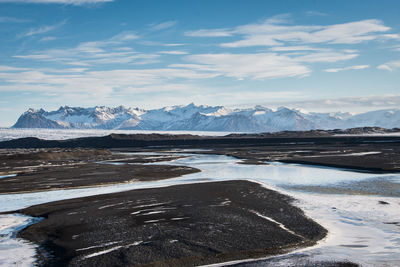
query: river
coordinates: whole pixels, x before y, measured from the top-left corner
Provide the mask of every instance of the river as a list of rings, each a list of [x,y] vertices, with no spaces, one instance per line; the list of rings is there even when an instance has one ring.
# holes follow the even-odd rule
[[[400,184],[400,174],[378,174],[357,172],[349,170],[293,164],[273,163],[266,165],[256,165],[240,164],[240,160],[229,156],[197,154],[183,154],[187,157],[172,161],[152,164],[171,164],[188,166],[201,169],[201,172],[165,180],[146,182],[135,182],[108,186],[18,194],[10,194],[0,195],[0,211],[11,211],[38,204],[60,200],[107,193],[118,192],[135,189],[161,187],[180,184],[242,179],[257,182],[266,187],[294,197],[296,205],[303,209],[305,213],[330,231],[328,236],[313,247],[300,250],[284,255],[267,258],[263,260],[244,260],[248,265],[277,266],[287,266],[295,263],[311,261],[340,260],[356,262],[364,266],[394,266],[400,263],[400,192],[386,191],[364,194],[354,189],[361,183],[367,188],[376,186],[376,181],[388,181],[392,184]],[[35,245],[15,237],[19,230],[36,221],[32,218],[18,214],[0,216],[0,265],[8,266],[15,264],[19,266],[31,266],[34,260],[34,253]],[[339,187],[346,189],[341,193],[329,193],[329,188]],[[323,192],[315,191],[315,187],[325,188]],[[16,255],[10,258],[9,254]],[[364,188],[364,192],[370,192]]]

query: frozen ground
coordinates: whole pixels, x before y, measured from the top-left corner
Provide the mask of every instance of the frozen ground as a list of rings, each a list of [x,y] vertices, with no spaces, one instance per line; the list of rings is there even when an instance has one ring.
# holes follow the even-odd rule
[[[208,155],[188,155],[189,157],[172,161],[172,164],[184,165],[201,169],[201,172],[161,181],[143,182],[101,187],[53,191],[37,193],[0,195],[0,211],[14,210],[37,204],[64,199],[143,188],[161,187],[178,184],[243,179],[258,182],[269,188],[292,196],[297,199],[297,205],[304,210],[306,214],[328,229],[329,233],[328,237],[320,242],[318,246],[282,256],[267,259],[262,262],[253,262],[252,264],[263,266],[284,266],[302,259],[309,260],[347,260],[363,264],[365,266],[391,266],[400,261],[400,203],[400,197],[336,194],[338,195],[305,192],[283,189],[289,185],[318,185],[329,186],[338,184],[379,179],[389,179],[396,182],[400,182],[400,174],[371,174],[331,168],[325,168],[293,164],[274,163],[269,165],[247,165],[239,164],[239,160],[228,156]],[[20,240],[12,239],[15,244],[16,254],[21,249],[26,249],[25,255],[32,255],[33,249],[32,244],[27,244]],[[0,250],[0,258],[12,252]],[[10,215],[10,218],[2,217],[7,221],[12,220],[16,215]],[[168,162],[155,164],[171,164]]]
[[[0,128],[0,141],[10,140],[13,139],[27,137],[35,137],[43,139],[54,140],[59,140],[75,138],[83,137],[98,136],[104,136],[108,135],[112,133],[121,134],[149,134],[153,133],[164,134],[189,134],[207,136],[221,136],[229,134],[231,132],[217,132],[195,131],[150,131],[142,130],[144,131],[134,130],[111,130],[89,129],[84,130],[76,129],[24,129],[4,128]]]
[[[35,250],[36,246],[33,244],[22,239],[15,238],[16,233],[31,224],[39,220],[31,217],[18,214],[13,214],[9,215],[0,215],[0,266],[19,266],[23,267],[28,266],[32,266],[34,262]]]

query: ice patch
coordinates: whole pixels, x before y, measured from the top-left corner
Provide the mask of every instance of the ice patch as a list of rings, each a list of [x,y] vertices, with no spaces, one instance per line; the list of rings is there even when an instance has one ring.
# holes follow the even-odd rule
[[[187,219],[190,217],[175,217],[177,218],[172,218],[169,220],[175,221]]]
[[[262,218],[271,222],[278,225],[280,228],[296,236],[302,238],[300,239],[305,239],[304,237],[287,228],[285,225],[277,221],[270,217],[263,215],[260,213],[253,210],[250,210],[250,212],[251,212]]]
[[[150,212],[139,214],[143,216],[155,214],[165,213],[167,211],[152,211]]]
[[[9,214],[5,215],[0,215],[0,266],[33,266],[35,261],[36,249],[37,246],[25,240],[15,237],[18,232],[31,224],[36,222],[40,220],[40,219],[30,217],[19,214]]]
[[[85,248],[76,249],[76,251],[91,250],[89,249],[98,248],[109,246],[112,245],[123,242],[121,241],[115,241],[111,242],[99,245],[87,247]]]
[[[377,151],[372,151],[368,152],[363,152],[353,153],[341,155],[344,156],[360,156],[369,155],[380,154],[383,152]]]
[[[148,220],[143,222],[147,224],[148,223],[154,223],[166,220],[164,219],[161,219],[157,220]]]
[[[107,208],[116,206],[120,205],[125,204],[125,202],[121,202],[119,203],[113,204],[102,206],[98,208],[99,210]]]
[[[101,255],[106,254],[113,251],[117,250],[123,247],[124,246],[118,246],[108,249],[104,250],[94,253],[84,256],[83,259],[86,259],[94,257]]]

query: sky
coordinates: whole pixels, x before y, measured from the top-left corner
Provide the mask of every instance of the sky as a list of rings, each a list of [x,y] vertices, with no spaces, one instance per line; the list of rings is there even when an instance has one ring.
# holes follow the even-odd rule
[[[387,108],[400,108],[400,0],[349,0],[343,1],[291,0],[205,0],[197,1],[175,0],[0,0],[0,126],[9,127],[29,108],[52,110],[64,105],[87,107],[106,105],[112,107],[121,105],[149,109],[173,105],[200,104],[233,107],[246,107],[262,105],[272,108],[282,106],[320,112],[345,111],[354,113]]]

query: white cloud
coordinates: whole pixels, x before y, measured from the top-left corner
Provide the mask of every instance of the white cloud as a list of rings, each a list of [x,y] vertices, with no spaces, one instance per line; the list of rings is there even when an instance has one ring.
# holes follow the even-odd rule
[[[163,54],[176,55],[184,55],[188,54],[188,52],[179,50],[171,50],[169,51],[160,51],[159,53]]]
[[[332,52],[329,51],[325,52],[319,52],[311,53],[304,55],[300,55],[295,57],[294,60],[301,62],[313,63],[322,62],[334,62],[347,60],[352,59],[358,56],[359,55],[355,53],[337,52]]]
[[[356,66],[351,66],[340,68],[334,68],[326,69],[323,71],[328,72],[332,72],[334,73],[342,71],[351,70],[357,70],[366,69],[370,67],[370,65],[354,65]]]
[[[272,47],[269,49],[270,51],[281,52],[298,51],[317,51],[326,50],[328,49],[317,48],[309,46],[279,46],[277,47]]]
[[[309,10],[311,11],[307,11],[306,14],[306,15],[311,16],[320,16],[325,17],[323,16],[328,16],[328,14],[326,13],[321,12],[313,10]]]
[[[183,46],[185,44],[179,43],[169,43],[167,44],[163,44],[164,46],[169,47]]]
[[[132,32],[128,31],[124,31],[114,36],[110,39],[107,41],[103,41],[103,43],[121,43],[125,41],[127,41],[134,40],[139,38],[139,36]]]
[[[42,4],[58,4],[75,5],[94,4],[100,3],[111,2],[115,0],[0,0],[0,3],[23,3]]]
[[[36,28],[32,28],[27,32],[23,34],[19,35],[19,37],[29,37],[31,36],[43,34],[54,30],[61,27],[66,24],[66,20],[54,25],[47,25]]]
[[[371,95],[355,97],[328,98],[322,99],[305,100],[297,101],[284,101],[278,102],[258,103],[264,105],[276,107],[283,106],[294,108],[300,108],[305,109],[311,111],[324,112],[335,111],[335,112],[339,110],[344,111],[348,110],[352,111],[361,112],[371,110],[391,108],[396,108],[400,106],[400,94],[386,94],[382,95]]]
[[[20,69],[4,66],[0,67],[0,79],[3,83],[0,86],[0,91],[48,92],[59,94],[84,92],[89,95],[110,95],[116,92],[129,90],[131,92],[152,92],[157,91],[169,85],[169,90],[174,91],[184,90],[182,86],[174,89],[173,85],[193,80],[213,78],[217,75],[213,73],[199,72],[192,70],[184,70],[176,68],[142,69],[123,69],[100,71],[92,71],[82,68],[65,69],[59,70],[37,69]]]
[[[160,30],[164,30],[172,27],[176,25],[177,23],[177,21],[164,21],[166,22],[158,23],[154,23],[149,25],[152,31],[153,30],[157,31]]]
[[[309,68],[300,64],[291,58],[287,56],[274,53],[237,54],[223,53],[225,54],[207,54],[191,55],[186,57],[187,60],[196,64],[188,65],[183,64],[179,66],[213,72],[223,76],[232,77],[239,79],[249,78],[250,79],[260,79],[286,77],[305,76],[309,74],[310,72]]]
[[[0,71],[3,72],[14,71],[18,71],[27,70],[27,68],[20,68],[9,66],[0,65]]]
[[[382,21],[374,19],[364,20],[340,24],[326,25],[315,25],[311,26],[303,25],[290,25],[282,24],[283,19],[270,19],[260,23],[250,24],[239,26],[234,28],[214,29],[202,29],[195,31],[187,32],[186,36],[203,37],[218,37],[241,36],[240,40],[220,44],[223,47],[229,47],[231,48],[257,46],[281,46],[286,43],[295,44],[355,44],[367,41],[379,39],[397,39],[400,35],[387,33],[391,28],[384,25]]]
[[[220,76],[232,77],[241,80],[245,79],[262,80],[272,78],[301,77],[307,76],[311,73],[311,69],[305,64],[309,63],[345,61],[357,57],[359,54],[342,52],[334,52],[327,50],[328,51],[305,52],[290,54],[268,53],[258,53],[236,54],[231,53],[211,54],[203,54],[191,55],[184,57],[188,64],[173,64],[169,67],[188,69],[218,74]]]
[[[135,52],[131,48],[125,46],[131,41],[140,38],[134,32],[125,31],[105,40],[86,42],[81,43],[74,48],[54,49],[45,50],[25,55],[15,55],[14,57],[19,59],[45,61],[63,63],[71,65],[86,66],[97,64],[133,63],[136,64],[145,64],[154,62],[161,55],[155,54],[147,54]]]
[[[56,40],[58,38],[51,36],[46,36],[48,37],[44,37],[39,40],[43,42],[44,42]]]
[[[396,61],[391,61],[384,64],[378,66],[377,68],[382,70],[393,71],[400,68],[400,60],[394,60]]]
[[[383,34],[382,37],[384,38],[391,39],[400,40],[400,35],[398,34]]]
[[[202,29],[200,30],[184,32],[186,36],[195,37],[227,37],[232,36],[234,32],[232,30],[226,29]]]

